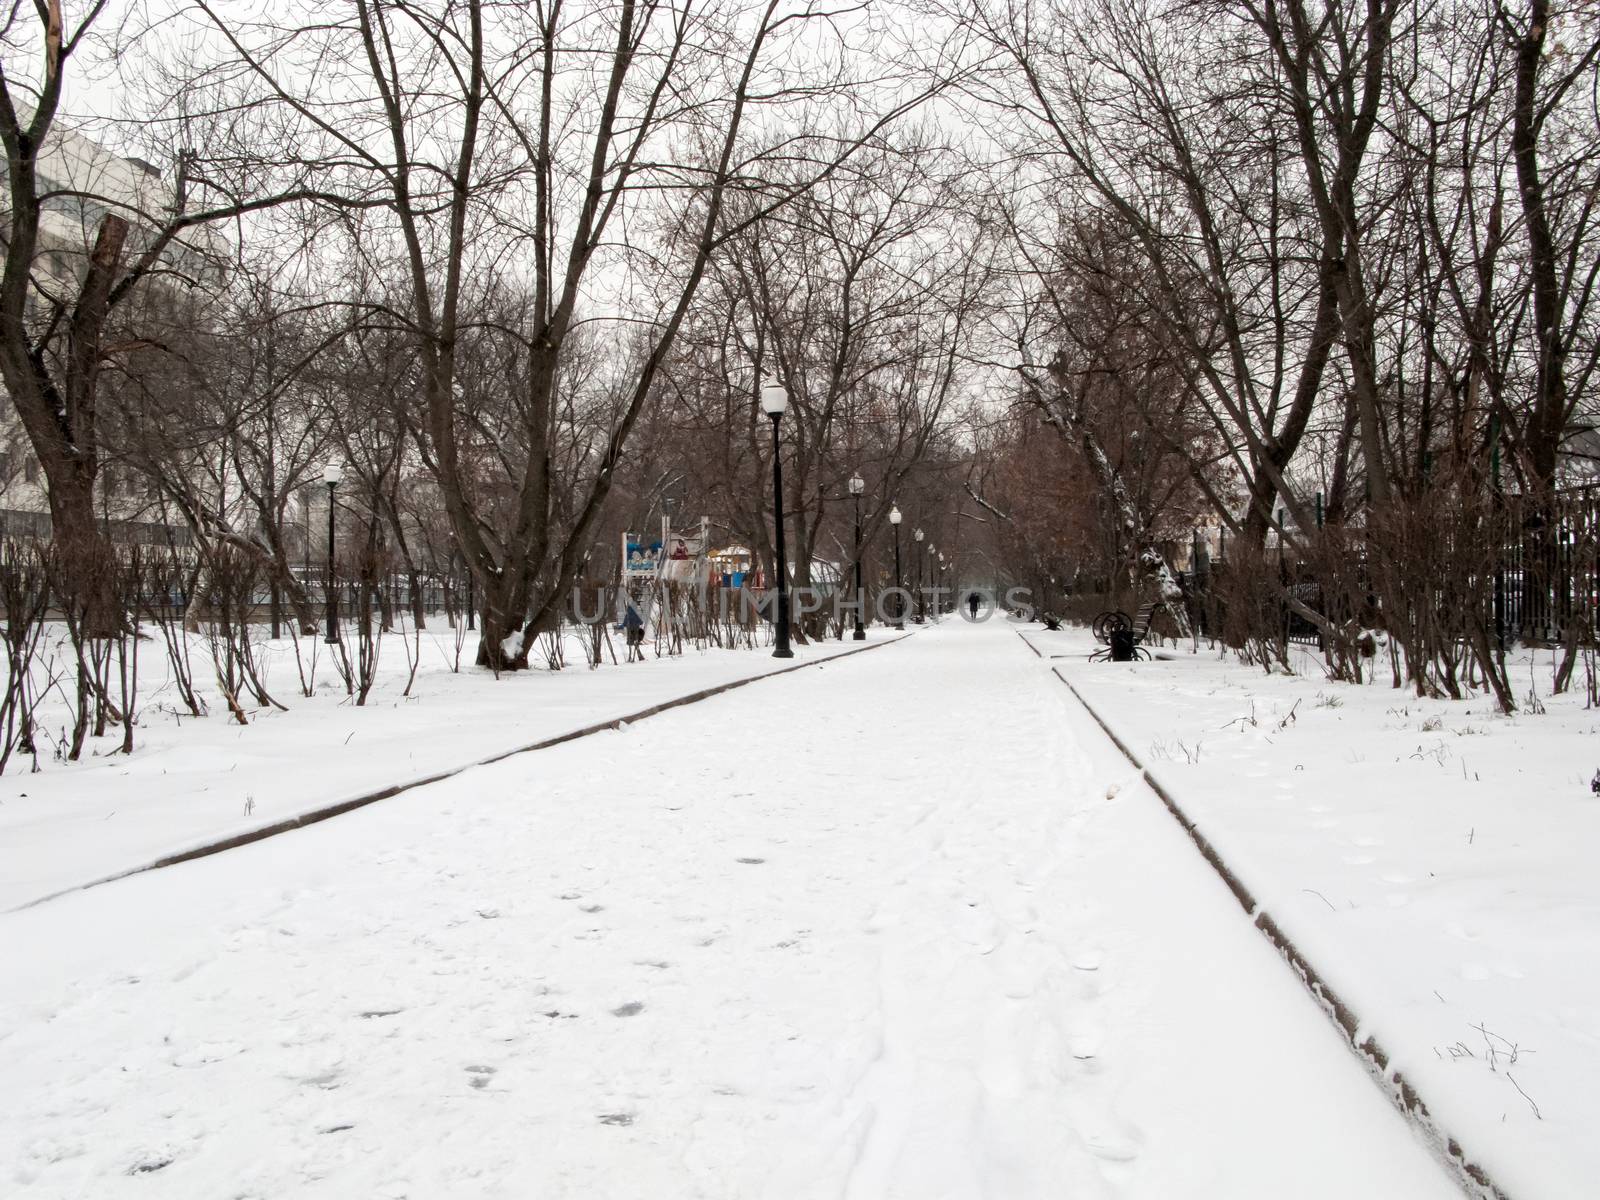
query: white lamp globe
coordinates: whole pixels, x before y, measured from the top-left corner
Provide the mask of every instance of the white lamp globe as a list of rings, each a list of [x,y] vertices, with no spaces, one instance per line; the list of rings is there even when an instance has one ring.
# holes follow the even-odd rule
[[[769,376],[763,383],[761,390],[761,405],[767,416],[780,417],[785,412],[789,399],[786,389],[774,378]]]

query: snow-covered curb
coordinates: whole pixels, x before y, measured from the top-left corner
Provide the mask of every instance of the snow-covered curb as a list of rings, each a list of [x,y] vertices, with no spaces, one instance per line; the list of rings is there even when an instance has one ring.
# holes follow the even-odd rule
[[[1215,869],[1253,922],[1294,969],[1314,998],[1343,1033],[1352,1049],[1367,1063],[1372,1074],[1395,1105],[1419,1127],[1461,1177],[1463,1183],[1479,1194],[1499,1200],[1510,1200],[1480,1165],[1472,1160],[1456,1138],[1438,1126],[1422,1097],[1400,1070],[1391,1067],[1390,1056],[1372,1035],[1366,1033],[1362,1020],[1320,974],[1301,949],[1287,936],[1269,911],[1259,905],[1247,887],[1195,825],[1173,797],[1057,668],[1054,672],[1136,768],[1208,862]]]
[[[39,895],[5,911],[21,911],[61,896],[146,872],[202,858],[311,825],[514,756],[535,752],[610,730],[615,730],[658,714],[704,700],[756,682],[832,662],[898,642],[914,635],[914,630],[774,669],[764,670],[656,702],[645,707],[443,768],[352,795],[229,835],[193,841],[158,857]]]
[[[1196,825],[1181,804],[1058,667],[1051,670],[1135,768],[1233,894],[1254,925],[1268,939],[1299,976],[1309,992],[1334,1023],[1394,1105],[1424,1134],[1472,1194],[1496,1200],[1510,1200],[1507,1194],[1471,1156],[1451,1132],[1440,1127],[1423,1098],[1402,1071],[1392,1065],[1390,1054],[1367,1029],[1366,1024],[1289,936],[1270,912],[1258,902],[1250,889]],[[1044,655],[1019,629],[1018,636],[1041,659]]]

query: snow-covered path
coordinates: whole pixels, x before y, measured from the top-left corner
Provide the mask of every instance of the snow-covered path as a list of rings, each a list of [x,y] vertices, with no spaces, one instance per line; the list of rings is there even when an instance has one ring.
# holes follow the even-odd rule
[[[0,1194],[21,1197],[254,1197],[779,1198],[1094,1197],[1429,1200],[1459,1195],[1143,785],[1008,626],[949,621],[900,645],[764,683],[615,732],[485,768],[301,832],[0,916]]]

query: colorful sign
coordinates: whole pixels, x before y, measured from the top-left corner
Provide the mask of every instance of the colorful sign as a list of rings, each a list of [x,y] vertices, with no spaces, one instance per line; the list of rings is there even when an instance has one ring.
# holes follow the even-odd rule
[[[660,542],[645,544],[641,535],[624,532],[622,542],[622,574],[625,581],[645,577],[653,580],[657,572],[661,549]]]

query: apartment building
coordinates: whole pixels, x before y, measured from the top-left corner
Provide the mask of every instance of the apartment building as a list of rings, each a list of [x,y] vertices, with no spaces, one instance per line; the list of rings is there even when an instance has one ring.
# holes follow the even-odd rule
[[[75,130],[56,125],[39,157],[38,170],[42,214],[28,311],[43,320],[58,306],[70,312],[102,220],[113,212],[130,224],[126,253],[128,260],[146,251],[178,203],[175,172],[165,176],[155,165],[137,158],[120,156]],[[0,537],[44,538],[50,534],[49,508],[42,472],[10,401],[0,387]],[[154,519],[150,496],[138,475],[109,462],[99,477],[100,502],[108,530],[115,540],[187,545],[188,529]],[[156,288],[180,288],[219,280],[226,245],[214,230],[199,226],[173,242],[162,255],[163,274],[149,285]],[[9,223],[9,214],[0,209],[0,228]]]

